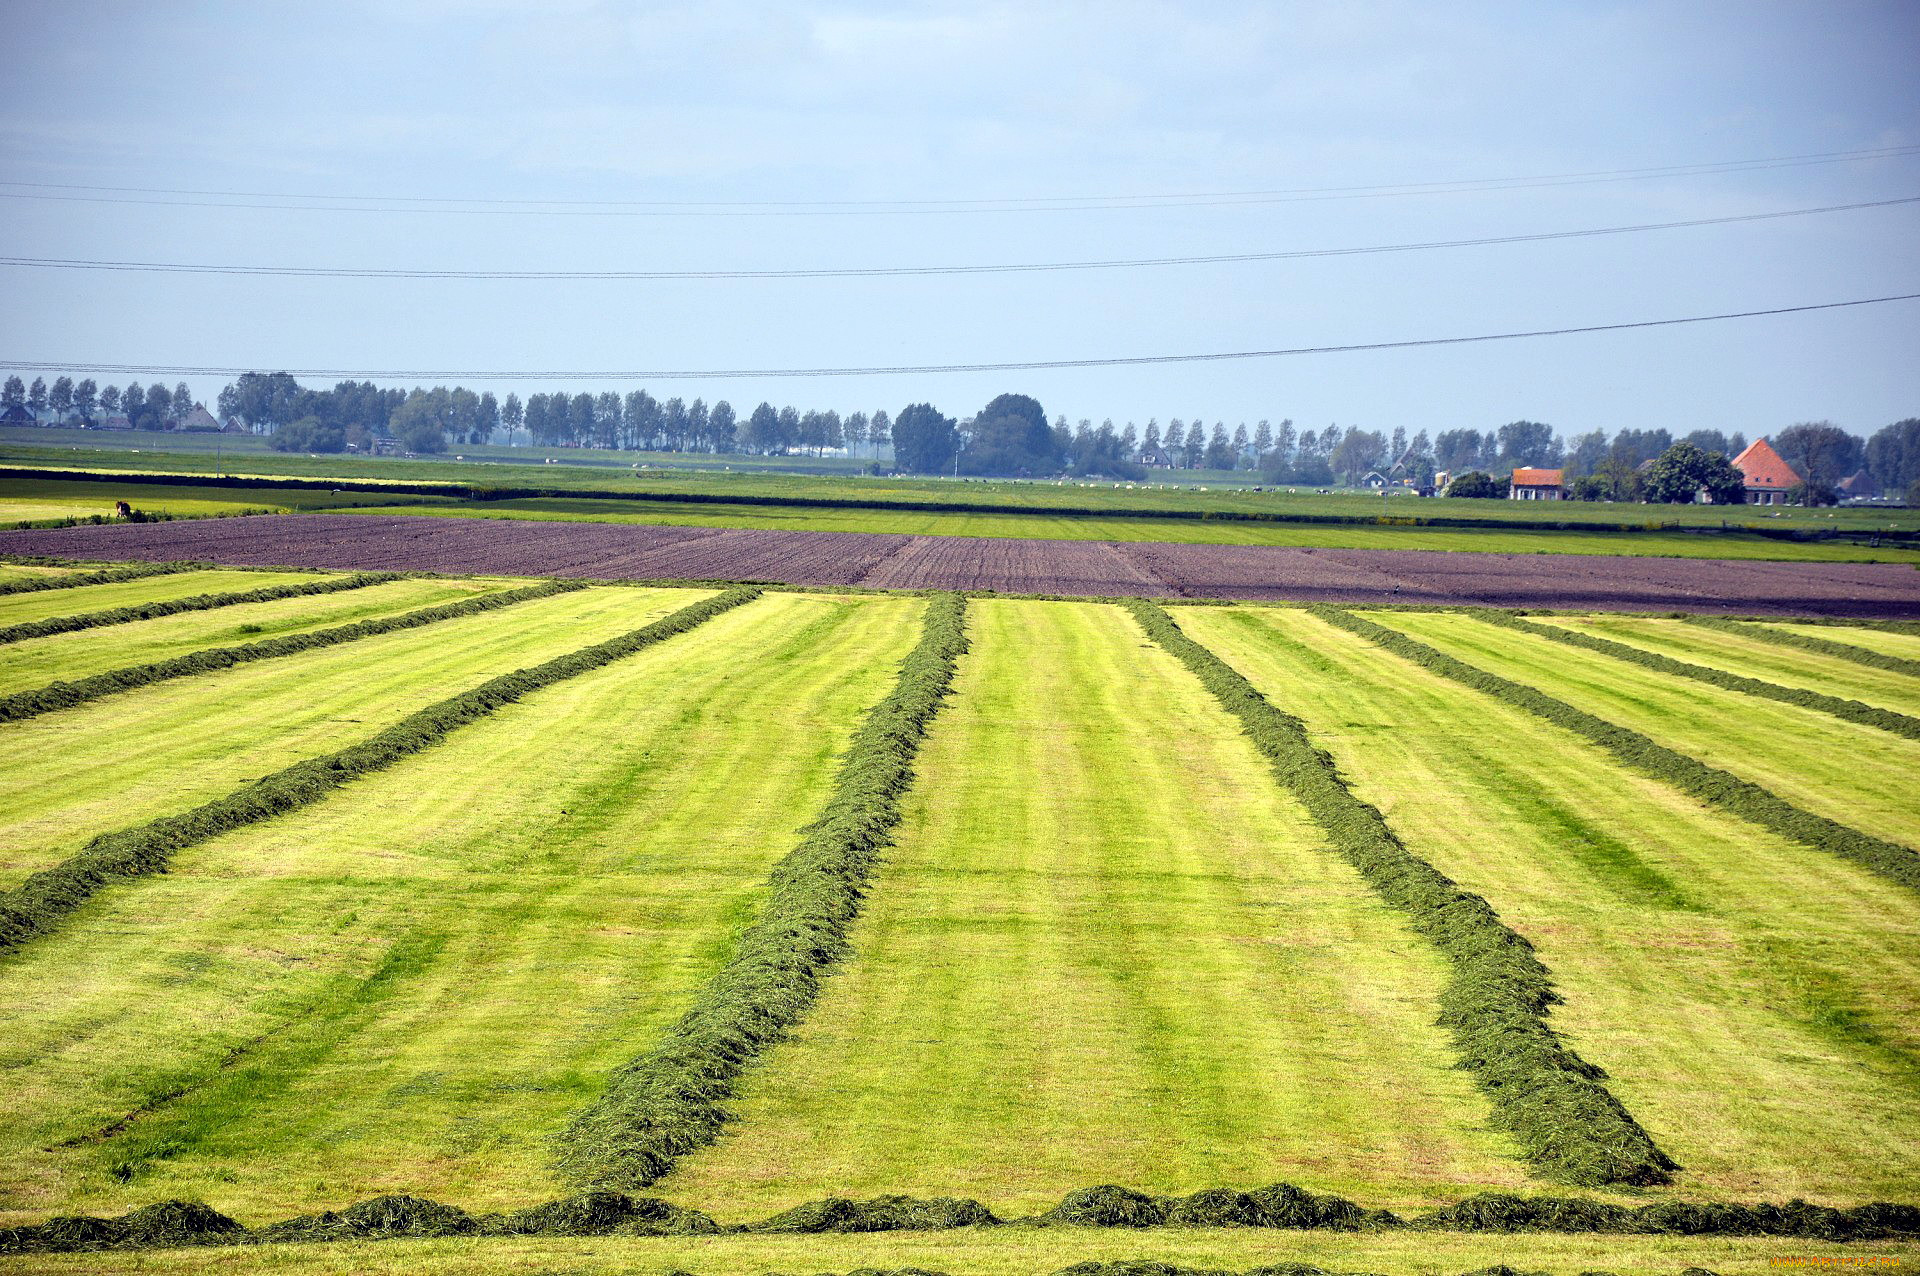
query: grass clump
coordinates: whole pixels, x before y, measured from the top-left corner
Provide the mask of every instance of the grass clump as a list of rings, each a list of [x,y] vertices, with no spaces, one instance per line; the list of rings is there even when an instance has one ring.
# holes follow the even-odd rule
[[[228,606],[303,596],[327,594],[361,588],[401,578],[395,573],[368,572],[250,590],[191,596],[32,621],[0,628],[0,644],[183,613],[217,609]]]
[[[168,1201],[145,1206],[119,1217],[106,1219],[78,1216],[53,1217],[38,1225],[0,1228],[0,1254],[146,1248],[161,1248],[234,1243],[250,1235],[240,1223],[198,1202]]]
[[[1547,969],[1524,938],[1503,923],[1485,899],[1469,893],[1405,847],[1378,810],[1353,794],[1328,755],[1313,744],[1302,721],[1272,706],[1241,674],[1182,631],[1164,609],[1137,599],[1127,604],[1145,631],[1190,669],[1240,723],[1282,783],[1323,827],[1334,847],[1447,958],[1453,972],[1442,994],[1440,1023],[1450,1031],[1462,1064],[1493,1103],[1493,1120],[1515,1136],[1526,1159],[1544,1176],[1589,1186],[1664,1183],[1676,1166],[1603,1084],[1605,1071],[1577,1056],[1545,1022],[1549,1008],[1560,1000]]]
[[[210,563],[188,561],[182,562],[141,564],[76,573],[60,576],[26,577],[0,582],[0,596],[38,591],[123,582],[152,576],[208,569],[217,565]]]
[[[484,1216],[478,1220],[479,1231],[487,1235],[580,1237],[610,1235],[641,1235],[650,1236],[719,1234],[723,1229],[703,1212],[674,1205],[656,1198],[632,1197],[620,1192],[592,1191],[509,1213]]]
[[[996,1225],[1002,1221],[973,1199],[945,1198],[920,1199],[902,1195],[884,1195],[862,1202],[839,1197],[806,1203],[745,1227],[747,1232],[813,1234],[948,1230],[963,1227]]]
[[[1723,617],[1688,616],[1681,618],[1690,623],[1748,638],[1847,660],[1863,666],[1920,677],[1920,662],[1856,645],[1772,626],[1750,623]],[[1875,625],[1865,621],[1850,621],[1846,623],[1887,629],[1893,632],[1912,632],[1894,622]]]
[[[657,1047],[613,1072],[604,1095],[578,1113],[556,1137],[557,1167],[564,1178],[582,1187],[625,1188],[649,1185],[667,1172],[679,1157],[712,1141],[729,1117],[724,1107],[742,1070],[812,1007],[824,973],[847,954],[846,932],[858,910],[864,887],[900,816],[900,800],[910,784],[919,743],[952,683],[957,658],[965,649],[965,600],[957,594],[941,594],[929,602],[921,641],[903,662],[895,688],[870,714],[854,736],[825,809],[771,874],[769,898],[760,915],[741,935],[731,958]]]
[[[552,580],[514,590],[482,595],[390,616],[235,646],[210,648],[162,661],[112,670],[71,682],[56,682],[47,686],[0,697],[0,722],[18,721],[154,683],[227,669],[242,664],[287,656],[471,615],[588,587],[584,581]],[[398,578],[390,576],[368,577],[362,585]]]
[[[1424,668],[1525,710],[1593,742],[1630,768],[1675,786],[1694,797],[1808,847],[1846,858],[1910,890],[1920,891],[1920,853],[1793,805],[1768,790],[1658,743],[1643,734],[1588,713],[1537,690],[1473,666],[1405,634],[1338,608],[1314,607],[1316,615]]]
[[[1669,675],[1688,678],[1725,689],[1819,711],[1847,721],[1878,728],[1912,739],[1920,739],[1920,718],[1852,700],[1800,688],[1794,688],[1664,656],[1627,644],[1572,630],[1532,622],[1514,614],[1486,609],[1472,609],[1469,614],[1483,621],[1633,663]]]
[[[238,791],[185,812],[98,837],[60,864],[33,874],[15,888],[0,894],[0,954],[50,931],[107,883],[161,871],[178,850],[245,825],[259,822],[320,801],[338,787],[434,745],[452,731],[544,687],[610,663],[694,627],[759,595],[756,588],[740,588],[705,598],[627,634],[492,679],[458,695],[426,707],[363,742],[325,756],[294,763]],[[501,594],[471,602],[497,601]],[[304,641],[309,635],[281,641]]]
[[[409,1195],[386,1195],[352,1205],[343,1211],[300,1216],[260,1229],[253,1238],[261,1242],[366,1240],[371,1239],[446,1237],[469,1235],[480,1231],[477,1220],[460,1208]]]
[[[1280,1183],[1250,1192],[1222,1188],[1206,1189],[1185,1197],[1152,1196],[1119,1186],[1103,1185],[1072,1191],[1056,1207],[1033,1220],[1042,1225],[1143,1228],[1164,1226],[1188,1228],[1238,1227],[1354,1231],[1400,1226],[1400,1220],[1388,1211],[1369,1210],[1339,1196],[1314,1193],[1290,1184]]]
[[[1839,1242],[1890,1239],[1920,1234],[1920,1206],[1878,1202],[1845,1208],[1816,1205],[1797,1199],[1784,1204],[1737,1204],[1664,1201],[1636,1207],[1578,1198],[1524,1197],[1489,1192],[1419,1216],[1411,1224],[1420,1229],[1471,1232],[1521,1232],[1768,1236]]]

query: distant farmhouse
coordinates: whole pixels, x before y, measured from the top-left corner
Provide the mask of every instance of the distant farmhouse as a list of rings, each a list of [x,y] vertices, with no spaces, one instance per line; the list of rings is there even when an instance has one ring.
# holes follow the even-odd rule
[[[1790,491],[1802,483],[1801,476],[1786,463],[1763,437],[1752,443],[1733,459],[1733,465],[1743,474],[1746,503],[1762,505],[1784,505]]]
[[[1520,467],[1512,471],[1509,498],[1515,500],[1565,500],[1564,470]]]

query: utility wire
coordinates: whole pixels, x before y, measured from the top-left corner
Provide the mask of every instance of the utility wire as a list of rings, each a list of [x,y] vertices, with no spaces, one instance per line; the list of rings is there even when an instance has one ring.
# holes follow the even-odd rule
[[[0,198],[145,206],[374,213],[423,213],[510,216],[596,216],[635,217],[907,215],[961,213],[1006,213],[1222,206],[1466,193],[1647,180],[1661,177],[1710,175],[1899,158],[1920,154],[1920,144],[1871,149],[1637,169],[1387,185],[1124,196],[1066,196],[961,200],[920,199],[821,201],[614,201],[343,195],[40,183],[1,180]]]
[[[1867,306],[1920,299],[1918,293],[1736,312],[1548,329],[1394,341],[1229,352],[1024,361],[824,368],[605,371],[389,370],[293,368],[275,369],[298,378],[440,381],[570,381],[736,380],[1020,371],[1209,362],[1434,347],[1653,328]],[[71,374],[232,377],[261,371],[261,367],[197,367],[96,363],[69,363],[0,357],[0,365]]]
[[[312,278],[579,281],[755,280],[1006,274],[1247,263],[1378,254],[1564,240],[1770,220],[1920,203],[1920,195],[1867,202],[1676,221],[1562,231],[1381,245],[1226,254],[1034,263],[741,270],[484,270],[246,265],[0,256],[0,266],[59,270]]]

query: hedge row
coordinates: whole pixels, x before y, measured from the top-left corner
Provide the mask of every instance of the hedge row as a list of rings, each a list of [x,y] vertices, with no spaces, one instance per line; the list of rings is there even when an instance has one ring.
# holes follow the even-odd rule
[[[0,627],[0,644],[189,612],[211,610],[234,605],[352,590],[399,579],[395,573],[370,572],[233,592],[200,595],[77,614]]]
[[[919,743],[950,687],[957,659],[966,647],[964,598],[942,593],[928,602],[922,639],[902,664],[896,685],[855,733],[820,818],[802,830],[800,844],[771,871],[769,899],[754,922],[743,931],[729,960],[659,1045],[613,1072],[604,1094],[573,1117],[555,1138],[556,1164],[564,1179],[582,1187],[617,1188],[646,1186],[666,1174],[680,1156],[713,1142],[730,1115],[724,1107],[741,1072],[804,1015],[815,1000],[823,974],[850,952],[845,937],[879,857],[900,817],[900,800],[910,784]]]
[[[53,576],[38,576],[0,582],[0,596],[23,593],[122,582],[153,576],[211,568],[214,564],[199,562],[172,562],[140,564]]]
[[[1691,623],[1748,638],[1843,659],[1865,666],[1920,677],[1920,661],[1875,651],[1852,644],[1788,630],[1719,617],[1690,616],[1685,618]],[[1905,631],[1888,626],[1894,633]]]
[[[1552,625],[1543,625],[1512,614],[1485,609],[1473,609],[1468,613],[1483,621],[1633,663],[1664,674],[1692,679],[1725,689],[1818,711],[1848,721],[1881,729],[1912,739],[1920,739],[1920,718],[1860,702],[1800,688],[1789,687],[1659,655],[1632,645]]]
[[[1873,836],[1792,805],[1768,790],[1659,744],[1637,732],[1612,723],[1528,687],[1477,668],[1402,633],[1340,609],[1316,605],[1312,612],[1414,663],[1555,723],[1600,746],[1622,763],[1730,813],[1804,845],[1846,858],[1909,889],[1920,891],[1920,855],[1911,849]]]
[[[1546,1023],[1548,1008],[1559,1001],[1547,969],[1525,939],[1502,923],[1485,899],[1467,892],[1405,847],[1378,810],[1351,793],[1330,756],[1313,744],[1302,721],[1276,708],[1243,676],[1181,630],[1166,611],[1138,599],[1127,605],[1148,634],[1189,668],[1239,722],[1285,786],[1324,829],[1338,852],[1449,961],[1452,973],[1441,995],[1441,1023],[1452,1035],[1462,1063],[1491,1101],[1494,1120],[1515,1136],[1526,1159],[1544,1176],[1585,1185],[1663,1183],[1676,1167],[1603,1084],[1605,1072],[1578,1057]]]
[[[222,670],[241,664],[286,656],[471,615],[588,587],[584,581],[552,580],[515,590],[480,595],[395,615],[230,647],[215,647],[152,663],[108,671],[72,682],[56,682],[47,686],[0,697],[0,722],[17,721],[158,682]]]
[[[1213,1188],[1185,1197],[1156,1197],[1110,1185],[1071,1192],[1055,1209],[1029,1219],[1000,1220],[975,1200],[884,1196],[861,1202],[836,1198],[804,1204],[759,1222],[724,1226],[702,1211],[614,1191],[592,1191],[520,1210],[474,1216],[457,1207],[410,1195],[385,1195],[333,1212],[302,1216],[252,1230],[198,1202],[168,1201],[115,1218],[56,1217],[39,1224],[0,1229],[0,1254],[290,1242],[462,1236],[644,1236],[760,1233],[843,1234],[1007,1226],[1065,1226],[1139,1229],[1159,1227],[1371,1231],[1403,1228],[1474,1233],[1516,1233],[1767,1236],[1836,1242],[1894,1239],[1920,1235],[1920,1206],[1884,1203],[1838,1208],[1806,1204],[1701,1204],[1667,1201],[1634,1207],[1578,1198],[1529,1198],[1499,1194],[1480,1195],[1409,1220],[1283,1183],[1251,1192]]]
[[[447,734],[539,689],[608,664],[689,629],[758,595],[759,590],[743,588],[704,598],[664,618],[613,639],[563,655],[528,669],[516,670],[420,710],[365,741],[328,755],[295,763],[229,795],[182,813],[97,837],[66,861],[28,877],[20,886],[0,894],[0,952],[11,950],[50,930],[104,886],[116,880],[162,871],[175,852],[220,834],[310,805],[353,779],[390,766],[441,741]]]

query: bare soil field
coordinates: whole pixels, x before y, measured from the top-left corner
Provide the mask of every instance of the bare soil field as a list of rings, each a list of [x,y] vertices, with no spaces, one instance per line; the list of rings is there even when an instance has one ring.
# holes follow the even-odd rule
[[[1090,596],[1561,607],[1593,610],[1721,612],[1819,616],[1920,617],[1920,573],[1905,565],[1285,548],[1199,544],[1086,542],[492,520],[311,514],[0,532],[0,553],[102,560],[202,560],[225,564],[641,579],[753,580],[817,587],[936,588]]]

